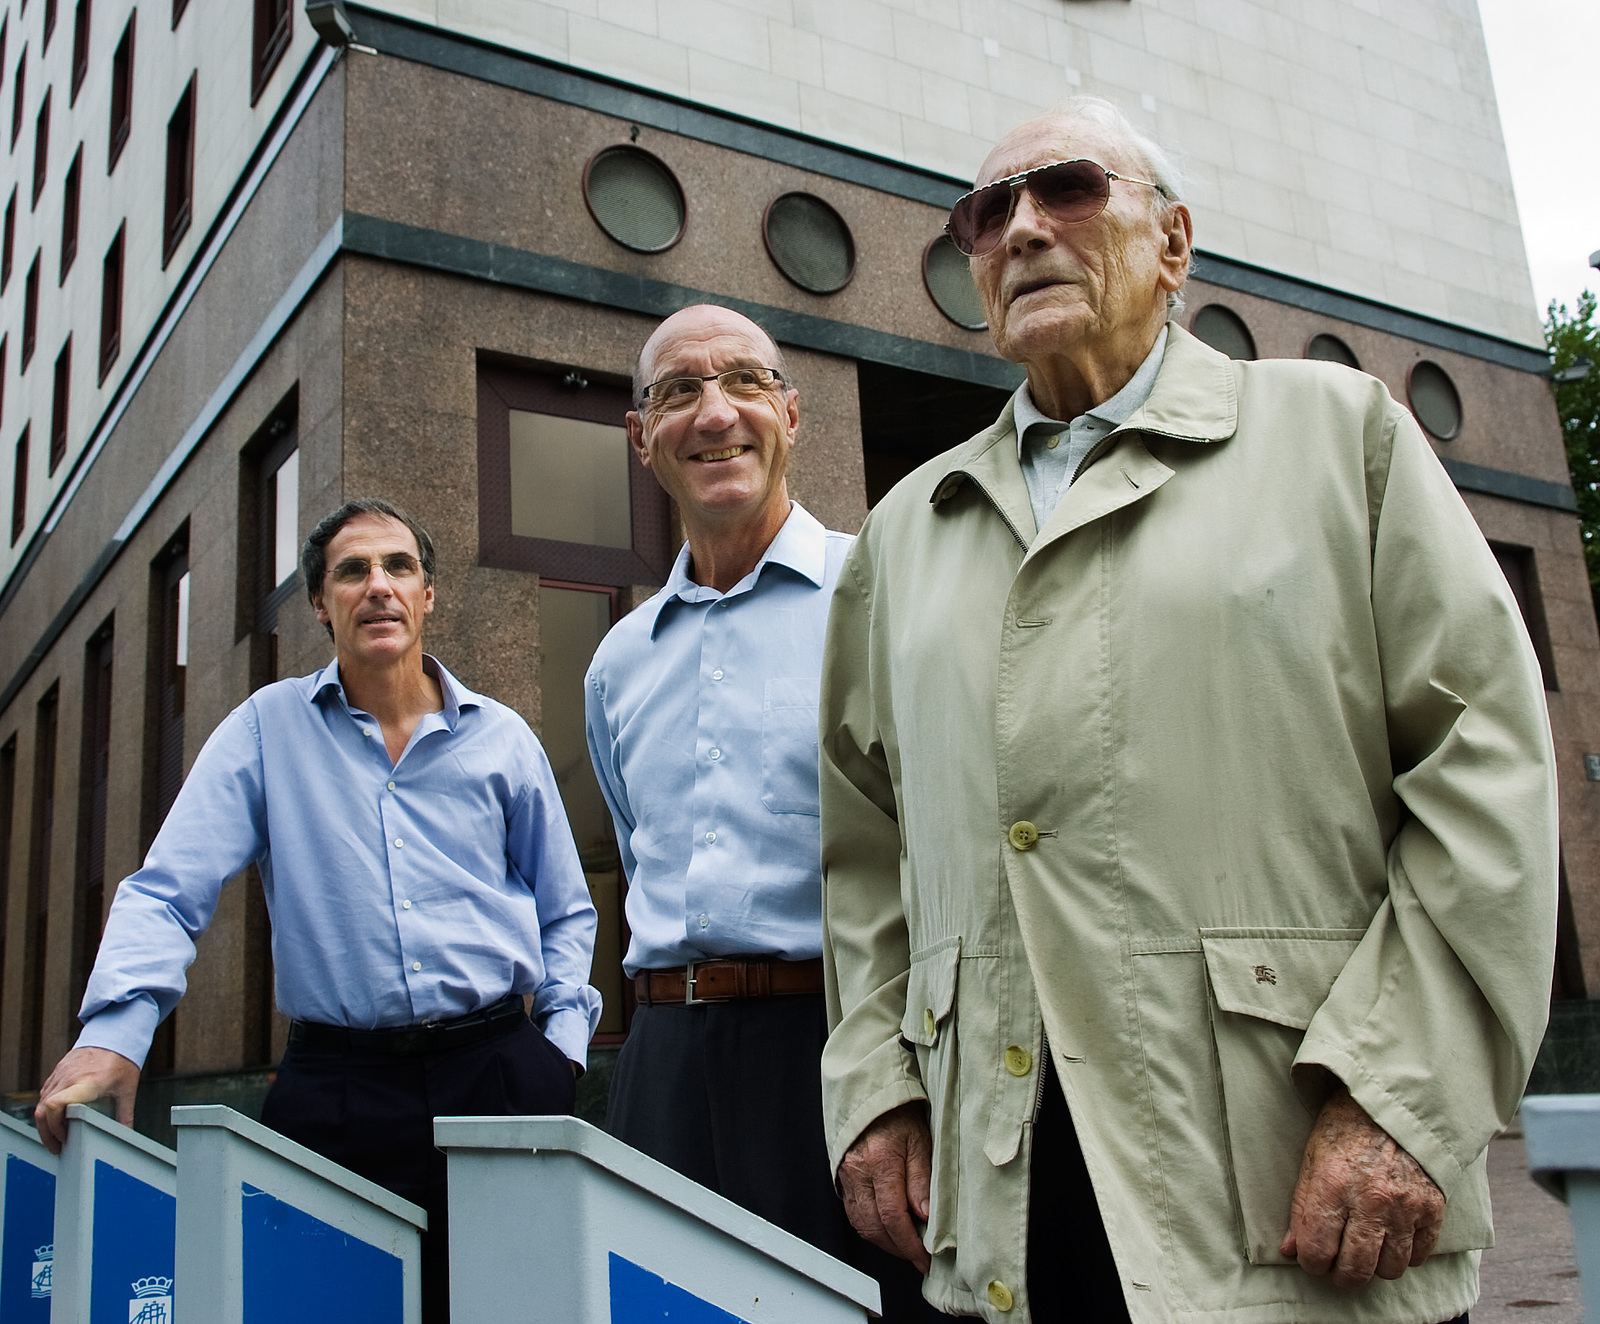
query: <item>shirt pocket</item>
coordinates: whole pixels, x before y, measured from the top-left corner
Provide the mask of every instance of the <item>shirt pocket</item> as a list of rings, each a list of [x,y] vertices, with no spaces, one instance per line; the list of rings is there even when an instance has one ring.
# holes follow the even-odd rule
[[[962,942],[959,936],[946,938],[912,954],[901,1031],[902,1041],[915,1052],[919,1073],[927,1096],[933,1149],[928,1220],[923,1239],[930,1254],[938,1254],[954,1245],[960,1144],[960,1111],[961,1101],[956,996]]]
[[[817,677],[772,678],[765,682],[762,718],[761,776],[761,801],[770,812],[819,816],[818,761],[818,705],[820,681]]]
[[[1290,1204],[1315,1116],[1296,1089],[1290,1070],[1306,1030],[1365,932],[1361,930],[1269,929],[1201,929],[1228,1157],[1233,1175],[1247,1256],[1252,1264],[1289,1264],[1277,1249],[1288,1228]]]

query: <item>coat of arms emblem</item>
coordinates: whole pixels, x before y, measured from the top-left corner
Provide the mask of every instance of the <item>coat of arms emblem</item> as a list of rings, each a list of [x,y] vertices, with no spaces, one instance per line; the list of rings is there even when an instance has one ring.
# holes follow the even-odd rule
[[[51,1296],[53,1265],[53,1244],[36,1248],[32,1264],[30,1283],[30,1290],[32,1298],[47,1298]]]
[[[134,1296],[129,1302],[128,1324],[172,1324],[173,1315],[172,1278],[159,1276],[136,1279],[132,1285]]]

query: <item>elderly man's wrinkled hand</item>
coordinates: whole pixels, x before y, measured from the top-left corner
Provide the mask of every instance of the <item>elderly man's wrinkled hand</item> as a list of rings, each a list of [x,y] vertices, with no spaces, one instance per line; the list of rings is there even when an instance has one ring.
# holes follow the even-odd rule
[[[1445,1196],[1421,1166],[1341,1088],[1323,1107],[1307,1143],[1301,1173],[1292,1199],[1290,1228],[1279,1249],[1315,1277],[1331,1272],[1334,1284],[1348,1289],[1365,1285],[1371,1278],[1398,1279],[1408,1267],[1420,1266],[1436,1247],[1445,1209]]]
[[[858,1234],[879,1248],[909,1261],[924,1275],[931,1263],[915,1219],[925,1222],[928,1217],[932,1144],[923,1104],[906,1104],[880,1117],[867,1127],[845,1154],[839,1166],[839,1181],[847,1215]]]
[[[127,1058],[110,1050],[91,1047],[72,1048],[59,1062],[40,1090],[34,1118],[40,1138],[51,1153],[59,1154],[67,1136],[66,1109],[72,1103],[91,1103],[108,1096],[114,1102],[115,1120],[125,1125],[132,1125],[135,1094],[140,1075],[140,1067]]]

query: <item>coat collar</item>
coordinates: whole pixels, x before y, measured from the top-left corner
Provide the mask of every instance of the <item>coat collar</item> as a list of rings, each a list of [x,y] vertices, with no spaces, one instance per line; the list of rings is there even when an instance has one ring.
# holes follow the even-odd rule
[[[1237,431],[1238,404],[1233,362],[1174,323],[1169,323],[1169,336],[1161,367],[1148,399],[1110,435],[1138,431],[1203,444],[1226,440]],[[1027,547],[1038,533],[1015,447],[999,444],[1015,437],[1014,396],[989,428],[948,453],[945,464],[939,467],[928,501],[936,507],[955,494],[968,479],[980,486]]]

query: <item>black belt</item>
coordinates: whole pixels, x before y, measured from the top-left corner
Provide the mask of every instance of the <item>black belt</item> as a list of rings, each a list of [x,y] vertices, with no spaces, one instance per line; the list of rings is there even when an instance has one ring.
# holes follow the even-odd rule
[[[411,1055],[461,1047],[509,1033],[526,1019],[522,995],[512,993],[493,1004],[468,1015],[451,1020],[369,1030],[299,1021],[292,1022],[289,1034],[290,1044],[320,1050],[376,1052],[400,1055]]]

